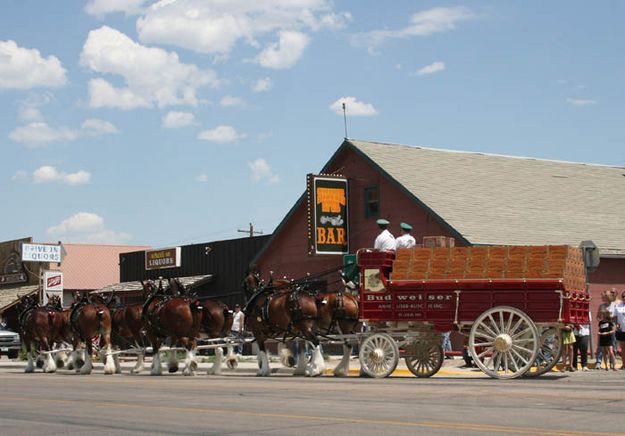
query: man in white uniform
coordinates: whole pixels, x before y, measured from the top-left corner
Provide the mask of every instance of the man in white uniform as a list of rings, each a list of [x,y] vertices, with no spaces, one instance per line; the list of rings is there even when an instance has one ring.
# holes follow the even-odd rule
[[[395,251],[395,247],[396,243],[394,236],[389,232],[387,228],[390,223],[387,219],[378,219],[376,222],[382,231],[376,238],[374,244],[374,249],[380,250]]]
[[[245,317],[243,312],[242,312],[239,304],[235,304],[235,310],[233,314],[233,321],[231,329],[231,336],[237,339],[241,339],[243,335],[244,328],[245,322]],[[238,354],[242,354],[242,344],[235,345],[235,352]]]
[[[415,239],[410,233],[412,226],[406,223],[402,222],[400,226],[402,233],[403,234],[396,239],[396,249],[405,248],[411,248],[415,247],[416,243]]]

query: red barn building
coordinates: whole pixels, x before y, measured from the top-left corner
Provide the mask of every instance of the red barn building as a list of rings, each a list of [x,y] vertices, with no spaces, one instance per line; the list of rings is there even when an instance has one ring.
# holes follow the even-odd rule
[[[441,235],[455,238],[455,244],[462,246],[485,245],[530,245],[565,244],[577,246],[584,240],[592,240],[600,248],[601,260],[598,270],[589,277],[594,313],[600,300],[599,291],[613,287],[625,291],[625,168],[608,166],[435,149],[346,139],[320,172],[324,174],[341,174],[348,180],[349,231],[347,236],[351,253],[359,248],[370,247],[379,231],[375,220],[384,217],[392,223],[389,228],[397,237],[400,221],[413,225],[412,233],[419,243],[424,236]],[[296,278],[342,265],[342,255],[309,255],[307,201],[304,193],[282,221],[255,261],[265,276],[271,269],[278,276]]]

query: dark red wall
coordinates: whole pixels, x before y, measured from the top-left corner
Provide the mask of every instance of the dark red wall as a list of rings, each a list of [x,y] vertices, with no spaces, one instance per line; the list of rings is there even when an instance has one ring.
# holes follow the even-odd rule
[[[349,240],[350,252],[354,253],[360,248],[372,247],[375,238],[379,232],[376,220],[382,216],[392,222],[388,229],[396,236],[400,235],[399,222],[409,222],[413,227],[412,233],[419,244],[424,236],[440,235],[451,236],[437,221],[421,208],[396,186],[390,182],[357,154],[346,148],[339,153],[330,167],[325,169],[327,174],[335,172],[348,178],[349,184]],[[307,222],[306,202],[304,201],[296,209],[290,218],[276,234],[271,244],[267,247],[257,263],[265,277],[273,269],[276,277],[302,278],[308,273],[312,274],[342,265],[342,256],[334,255],[308,255]],[[378,184],[380,196],[380,213],[378,217],[365,218],[364,188]],[[338,274],[328,278],[328,283],[338,279]]]

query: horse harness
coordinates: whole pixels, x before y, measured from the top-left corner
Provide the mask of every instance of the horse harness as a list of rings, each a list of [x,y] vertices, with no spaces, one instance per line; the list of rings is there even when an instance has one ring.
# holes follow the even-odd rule
[[[334,299],[334,303],[331,308],[331,313],[332,317],[328,328],[325,334],[330,334],[335,328],[339,321],[350,321],[355,322],[359,319],[347,315],[345,307],[344,295],[343,291],[340,290],[336,292],[336,298]],[[320,294],[316,294],[316,302],[319,310],[322,304],[327,304],[327,297],[323,298]]]

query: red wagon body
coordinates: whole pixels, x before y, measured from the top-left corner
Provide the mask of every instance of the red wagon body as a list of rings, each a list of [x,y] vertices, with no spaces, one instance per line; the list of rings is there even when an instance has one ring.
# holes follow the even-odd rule
[[[493,247],[421,248],[401,250],[396,253],[361,249],[357,255],[360,274],[360,318],[370,324],[409,329],[416,325],[425,325],[438,332],[471,327],[483,314],[481,334],[478,327],[476,343],[478,347],[497,342],[497,349],[515,353],[514,347],[523,347],[522,342],[527,339],[518,330],[505,333],[505,327],[512,328],[517,316],[526,315],[527,320],[518,325],[544,326],[539,335],[549,329],[550,335],[559,337],[559,329],[566,324],[587,324],[589,320],[589,297],[585,289],[585,277],[579,249],[565,246],[541,246],[537,247]],[[493,338],[488,341],[479,339],[480,335]],[[517,375],[523,371],[512,371]]]

